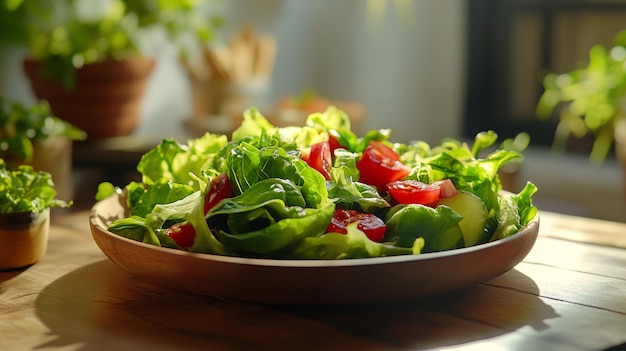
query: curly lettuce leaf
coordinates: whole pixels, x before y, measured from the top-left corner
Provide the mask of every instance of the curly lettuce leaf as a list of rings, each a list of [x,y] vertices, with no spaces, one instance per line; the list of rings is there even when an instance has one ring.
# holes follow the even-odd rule
[[[317,129],[308,126],[300,127],[291,126],[287,127],[278,128],[278,134],[281,140],[286,143],[295,144],[300,151],[303,151],[309,149],[311,145],[322,142],[327,141],[329,138],[328,134]]]
[[[524,188],[517,194],[506,193],[501,195],[499,199],[500,210],[497,216],[497,227],[490,240],[492,241],[501,239],[512,235],[516,233],[536,217],[538,210],[532,203],[531,198],[533,194],[537,191],[537,187],[529,181]]]
[[[415,179],[428,183],[443,179],[450,179],[457,189],[470,192],[481,198],[487,207],[489,215],[487,231],[491,236],[497,228],[494,224],[500,214],[499,192],[503,189],[497,172],[507,163],[521,161],[522,155],[518,152],[513,150],[497,149],[483,157],[479,156],[486,153],[487,149],[493,146],[497,140],[497,134],[491,130],[477,134],[471,147],[466,143],[455,140],[447,140],[432,148],[424,142],[417,142],[407,145],[396,144],[395,148],[404,163],[413,168],[408,179]]]
[[[277,134],[277,128],[270,123],[259,111],[257,108],[250,108],[244,111],[242,123],[232,134],[232,140],[237,141],[252,137],[259,137],[263,135],[271,136]]]
[[[531,182],[527,182],[525,186],[518,194],[514,195],[514,199],[518,207],[520,215],[520,220],[522,225],[525,226],[537,216],[538,210],[533,204],[532,197],[538,190],[537,186]]]
[[[390,137],[391,131],[388,129],[370,130],[364,136],[360,138],[351,130],[351,126],[349,118],[344,112],[334,106],[330,106],[323,112],[314,113],[309,115],[306,121],[306,125],[318,129],[327,133],[337,139],[342,146],[346,147],[349,151],[360,153],[369,145],[370,141],[385,141]]]
[[[149,185],[155,182],[161,178],[165,178],[177,183],[186,184],[192,184],[197,183],[197,180],[204,178],[202,171],[206,171],[211,169],[211,165],[218,152],[227,145],[228,141],[226,136],[207,133],[198,139],[189,140],[187,144],[183,145],[172,139],[165,139],[156,147],[144,154],[138,164],[137,169],[142,175],[142,182]],[[197,184],[196,189],[201,188]],[[211,174],[216,175],[217,171]]]
[[[324,131],[338,140],[340,144],[349,149],[353,150],[357,148],[358,140],[357,136],[352,131],[349,117],[342,111],[333,106],[329,106],[324,112],[319,112],[311,114],[307,117],[306,125],[313,128]]]

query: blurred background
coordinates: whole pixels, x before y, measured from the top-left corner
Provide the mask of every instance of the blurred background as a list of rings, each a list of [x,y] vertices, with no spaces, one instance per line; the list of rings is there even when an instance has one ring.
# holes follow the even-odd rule
[[[594,45],[613,46],[617,34],[626,28],[626,0],[450,0],[442,1],[420,0],[300,0],[200,1],[206,24],[210,20],[211,35],[199,46],[190,45],[181,61],[181,49],[157,31],[145,31],[140,52],[156,59],[139,107],[139,121],[129,135],[75,141],[73,150],[74,184],[81,187],[82,175],[94,171],[104,171],[102,178],[125,180],[120,175],[136,162],[141,153],[165,137],[173,137],[183,141],[207,131],[229,131],[244,105],[256,106],[277,124],[298,121],[298,110],[307,111],[315,103],[340,105],[352,117],[358,131],[379,128],[391,128],[393,140],[403,142],[417,139],[436,144],[447,137],[471,141],[477,132],[492,129],[505,139],[526,131],[530,136],[530,146],[524,151],[525,159],[510,190],[520,188],[527,179],[540,187],[535,202],[540,209],[626,222],[626,195],[623,168],[612,145],[602,162],[595,162],[589,157],[594,139],[592,134],[569,140],[563,152],[554,152],[553,145],[560,117],[537,118],[536,108],[545,89],[544,78],[549,72],[564,73],[586,66]],[[28,42],[19,38],[20,32],[0,19],[0,96],[30,105],[38,101],[21,62],[32,53]],[[243,71],[220,69],[219,64],[233,61],[238,45],[244,41],[266,54],[262,68]],[[201,85],[220,86],[224,81],[230,100],[208,93],[195,91]],[[219,106],[198,106],[198,93],[201,100],[221,100]],[[4,12],[5,18],[16,18],[16,13]],[[224,47],[231,49],[227,58],[222,57]],[[188,37],[180,42],[194,42]]]

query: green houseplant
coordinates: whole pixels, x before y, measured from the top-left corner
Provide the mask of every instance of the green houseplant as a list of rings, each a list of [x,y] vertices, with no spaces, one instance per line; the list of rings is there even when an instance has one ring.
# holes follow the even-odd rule
[[[185,35],[192,35],[198,38],[210,38],[212,31],[212,22],[199,20],[207,2],[198,0],[109,0],[96,2],[87,0],[11,0],[20,4],[13,11],[23,11],[29,55],[24,62],[24,68],[34,93],[39,99],[48,100],[54,113],[86,131],[90,139],[130,134],[137,126],[140,105],[147,83],[156,63],[155,59],[147,49],[149,38],[159,37],[163,41],[159,44],[180,43]],[[181,50],[182,45],[173,45]]]
[[[597,163],[604,162],[610,152],[626,118],[626,31],[622,31],[614,37],[614,47],[606,48],[601,45],[596,45],[591,48],[589,54],[589,60],[586,66],[569,72],[560,74],[552,73],[545,76],[543,83],[545,89],[538,102],[536,110],[538,118],[546,120],[557,113],[559,120],[554,141],[554,147],[561,150],[565,149],[571,136],[580,138],[591,135],[593,142],[590,153],[590,160]],[[618,158],[623,153],[617,147]]]
[[[0,155],[10,167],[12,162],[25,163],[33,162],[35,147],[39,144],[44,144],[50,139],[56,137],[63,137],[73,140],[83,140],[87,137],[83,131],[52,114],[48,105],[44,100],[31,106],[27,106],[21,103],[7,101],[0,95]]]
[[[22,165],[14,170],[7,169],[4,159],[0,159],[0,270],[15,269],[25,267],[36,263],[45,253],[47,246],[50,218],[50,209],[54,207],[68,207],[72,205],[72,201],[68,202],[56,198],[57,193],[50,174],[42,171],[36,171],[30,166]]]
[[[78,140],[84,140],[86,136],[85,132],[52,114],[48,105],[44,100],[31,106],[27,106],[19,102],[7,101],[0,95],[0,155],[9,169],[17,169],[19,165],[30,165],[38,171],[44,171],[50,173],[56,184],[59,195],[62,199],[71,199],[73,192],[73,188],[71,180],[72,158],[72,142]]]

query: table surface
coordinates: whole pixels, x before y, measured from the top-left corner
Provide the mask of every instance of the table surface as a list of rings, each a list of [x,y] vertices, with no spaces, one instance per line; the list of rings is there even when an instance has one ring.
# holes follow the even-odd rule
[[[169,290],[135,278],[119,268],[101,253],[92,238],[88,224],[88,211],[60,210],[54,213],[47,253],[41,261],[26,269],[0,272],[0,350],[177,350],[194,349],[227,350],[404,350],[412,349],[541,350],[600,350],[626,345],[626,224],[542,212],[539,237],[530,255],[512,270],[490,281],[465,289],[440,295],[409,300],[337,306],[287,306],[254,304]]]

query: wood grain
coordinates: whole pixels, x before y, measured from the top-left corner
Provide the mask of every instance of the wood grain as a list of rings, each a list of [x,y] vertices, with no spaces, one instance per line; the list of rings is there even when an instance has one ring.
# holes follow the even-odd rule
[[[615,246],[571,239],[571,226],[563,233],[555,224],[542,231],[530,255],[512,270],[490,281],[462,290],[430,297],[376,303],[317,306],[293,306],[252,304],[166,289],[130,276],[105,257],[93,242],[87,226],[87,212],[65,214],[53,221],[48,252],[40,262],[25,270],[0,272],[0,350],[48,349],[53,350],[196,350],[390,350],[427,349],[576,350],[600,350],[626,342],[626,251]],[[591,227],[577,226],[576,238],[593,237],[595,222],[577,218],[581,224],[591,223]],[[604,221],[600,236],[622,231],[622,226]],[[564,217],[546,212],[541,218],[558,223]]]

